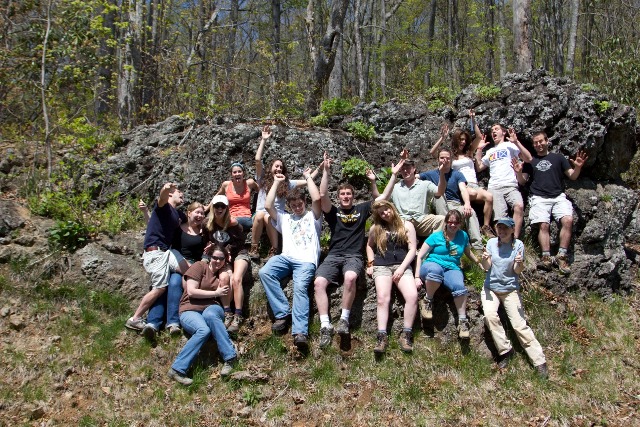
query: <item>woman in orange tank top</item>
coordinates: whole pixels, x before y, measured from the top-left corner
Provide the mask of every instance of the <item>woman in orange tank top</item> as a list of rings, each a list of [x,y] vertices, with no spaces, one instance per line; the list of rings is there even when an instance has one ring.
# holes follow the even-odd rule
[[[215,195],[222,195],[226,196],[229,202],[229,211],[232,217],[236,218],[243,228],[243,232],[248,232],[252,226],[251,199],[251,191],[259,191],[258,184],[252,179],[245,179],[245,169],[243,164],[239,162],[234,162],[231,166],[231,180],[223,182],[219,190]],[[211,207],[210,203],[206,210],[207,212]]]

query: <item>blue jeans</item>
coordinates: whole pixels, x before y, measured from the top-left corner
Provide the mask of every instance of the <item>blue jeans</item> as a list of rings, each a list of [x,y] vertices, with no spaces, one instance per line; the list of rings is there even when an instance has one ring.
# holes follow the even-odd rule
[[[464,276],[462,270],[452,269],[446,269],[434,262],[429,261],[423,263],[420,269],[420,276],[423,281],[428,280],[442,284],[451,291],[453,298],[467,294],[468,292],[464,284]]]
[[[153,326],[156,330],[160,330],[166,315],[166,327],[180,325],[179,313],[179,304],[183,294],[182,281],[182,276],[178,273],[172,273],[169,279],[167,291],[155,301],[149,310],[147,318],[147,323]]]
[[[270,258],[268,262],[258,271],[269,303],[276,319],[280,319],[292,314],[292,334],[308,334],[308,327],[310,307],[309,298],[309,285],[313,282],[316,266],[312,263],[295,261],[281,255],[277,255]],[[291,274],[293,278],[293,309],[291,312],[289,304],[279,281]]]
[[[250,231],[252,228],[253,221],[252,217],[236,217],[236,219],[241,226],[242,226],[245,233]]]
[[[212,337],[216,342],[219,354],[224,361],[228,361],[236,357],[236,354],[224,324],[224,313],[223,308],[219,305],[215,304],[206,308],[202,313],[195,311],[189,311],[183,312],[180,316],[180,321],[184,329],[191,337],[180,351],[172,365],[174,370],[184,375],[188,370],[195,359],[204,343]]]

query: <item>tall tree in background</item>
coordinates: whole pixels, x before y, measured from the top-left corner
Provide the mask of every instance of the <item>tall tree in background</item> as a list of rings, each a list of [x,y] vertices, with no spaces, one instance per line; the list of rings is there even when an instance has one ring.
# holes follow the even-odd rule
[[[513,0],[513,34],[514,42],[513,46],[514,50],[516,67],[516,72],[525,72],[531,70],[533,65],[530,43],[530,36],[529,21],[528,17],[530,12],[530,0]]]
[[[142,0],[129,0],[122,9],[121,22],[126,26],[121,41],[121,46],[119,50],[119,69],[118,92],[118,115],[121,126],[126,129],[130,128],[135,122],[135,116],[139,108],[137,92],[139,90],[138,81],[141,68],[141,55],[140,50],[141,44],[142,18]]]

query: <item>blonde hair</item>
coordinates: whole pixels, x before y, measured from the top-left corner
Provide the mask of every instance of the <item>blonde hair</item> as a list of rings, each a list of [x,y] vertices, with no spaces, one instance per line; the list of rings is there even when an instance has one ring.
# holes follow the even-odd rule
[[[208,231],[212,232],[216,230],[215,215],[215,210],[214,206],[211,206],[207,219],[205,226]],[[225,207],[225,212],[223,215],[223,224],[222,230],[226,230],[230,222],[231,218],[228,204]]]
[[[203,208],[204,210],[204,207],[202,203],[195,201],[197,202],[193,202],[187,206],[187,216],[192,212],[199,208]]]
[[[378,252],[384,256],[387,248],[387,232],[397,235],[397,242],[403,244],[408,242],[408,237],[404,222],[400,216],[395,206],[390,202],[386,200],[377,200],[372,205],[372,212],[373,226],[370,230],[370,234],[375,242]],[[387,209],[390,208],[392,212],[391,220],[388,222],[382,219],[377,211],[380,209]]]

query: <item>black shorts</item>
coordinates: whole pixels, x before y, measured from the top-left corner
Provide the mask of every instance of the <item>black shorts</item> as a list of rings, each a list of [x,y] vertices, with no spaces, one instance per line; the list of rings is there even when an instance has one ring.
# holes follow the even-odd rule
[[[340,276],[344,277],[344,274],[348,271],[352,271],[359,275],[360,275],[363,269],[363,258],[361,254],[339,255],[333,255],[329,254],[318,268],[316,272],[316,277],[323,277],[330,283],[339,284],[339,280]]]

